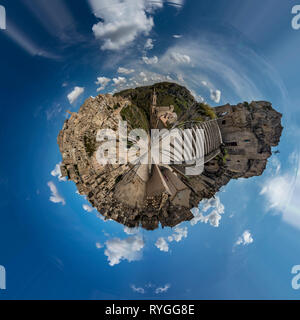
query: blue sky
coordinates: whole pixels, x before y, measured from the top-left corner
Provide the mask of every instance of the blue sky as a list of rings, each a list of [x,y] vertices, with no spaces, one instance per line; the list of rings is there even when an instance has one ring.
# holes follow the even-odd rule
[[[298,76],[299,70],[300,32],[291,28],[291,10],[296,1],[267,0],[261,1],[215,0],[177,0],[170,4],[163,0],[154,2],[141,0],[129,1],[96,0],[92,1],[38,0],[1,0],[0,4],[6,8],[7,30],[0,30],[0,76],[1,117],[0,136],[2,151],[0,161],[0,264],[5,267],[7,275],[7,290],[0,292],[0,299],[283,299],[300,299],[300,291],[291,289],[292,267],[300,263],[299,160],[298,139],[300,122]],[[102,93],[110,93],[128,87],[149,84],[163,80],[174,81],[187,86],[199,100],[204,100],[213,105],[255,100],[267,100],[273,103],[274,108],[283,113],[284,130],[279,148],[280,154],[273,155],[263,176],[245,180],[231,181],[218,195],[217,200],[200,204],[197,218],[174,229],[161,229],[151,232],[138,229],[133,235],[113,221],[104,222],[89,206],[85,199],[77,194],[74,183],[61,181],[55,167],[61,160],[56,139],[66,117],[66,110],[77,111],[86,98]]]

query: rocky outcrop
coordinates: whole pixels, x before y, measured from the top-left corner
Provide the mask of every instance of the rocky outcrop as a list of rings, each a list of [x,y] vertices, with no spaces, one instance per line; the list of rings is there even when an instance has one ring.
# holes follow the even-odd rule
[[[197,177],[192,177],[190,180],[191,185],[195,190],[194,196],[191,200],[191,206],[197,205],[202,199],[211,197],[232,179],[245,178],[249,178],[255,176],[260,176],[266,168],[267,160],[272,154],[271,147],[276,147],[279,143],[282,131],[281,119],[282,115],[272,108],[271,102],[258,101],[257,102],[243,103],[233,106],[227,105],[214,108],[217,115],[223,141],[222,154],[206,164],[203,174]]]
[[[219,117],[218,123],[221,131],[223,142],[220,153],[212,160],[205,164],[204,172],[200,175],[187,177],[169,169],[156,167],[152,171],[152,178],[147,182],[147,174],[143,167],[137,167],[130,164],[118,164],[100,165],[96,158],[96,151],[101,143],[96,141],[96,136],[99,129],[109,128],[114,130],[118,129],[119,121],[130,117],[128,131],[139,126],[146,130],[150,130],[149,119],[149,113],[145,107],[141,107],[143,97],[148,99],[149,87],[144,87],[146,92],[143,96],[143,87],[121,93],[114,96],[108,95],[100,95],[95,98],[88,98],[80,109],[78,113],[71,113],[71,117],[66,121],[58,137],[58,142],[62,158],[61,171],[62,175],[75,182],[79,193],[86,196],[89,202],[107,219],[111,219],[130,227],[140,226],[151,231],[160,225],[173,227],[182,222],[193,218],[190,209],[198,204],[202,199],[213,197],[220,188],[228,183],[231,179],[248,178],[261,175],[266,167],[267,160],[271,155],[271,147],[276,146],[279,142],[282,130],[280,113],[276,112],[268,102],[260,102],[244,103],[233,106],[227,105],[215,108],[213,112],[209,106],[197,104],[187,89],[172,83],[165,86],[172,96],[163,96],[164,84],[157,84],[158,100],[174,104],[177,109],[183,108],[179,115],[180,121],[202,117],[204,121],[208,118]],[[163,191],[148,193],[149,185],[152,191],[156,189],[159,175],[163,175],[170,185]],[[176,98],[176,87],[180,94]],[[186,95],[187,101],[183,101]]]

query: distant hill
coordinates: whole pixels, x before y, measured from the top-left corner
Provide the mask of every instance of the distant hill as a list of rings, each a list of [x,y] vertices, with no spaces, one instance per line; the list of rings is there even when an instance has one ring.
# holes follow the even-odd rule
[[[192,120],[202,121],[215,118],[216,116],[212,108],[208,104],[196,102],[196,100],[188,89],[176,83],[162,82],[153,85],[140,87],[133,89],[128,89],[117,93],[113,96],[120,96],[131,101],[133,105],[123,111],[123,115],[129,122],[132,118],[132,115],[140,115],[143,122],[144,122],[146,117],[149,123],[150,117],[150,105],[151,107],[153,93],[155,88],[157,96],[157,106],[167,106],[172,105],[174,106],[174,110],[178,116],[179,122],[183,121]],[[136,112],[139,108],[142,112]],[[143,129],[144,125],[142,125]]]

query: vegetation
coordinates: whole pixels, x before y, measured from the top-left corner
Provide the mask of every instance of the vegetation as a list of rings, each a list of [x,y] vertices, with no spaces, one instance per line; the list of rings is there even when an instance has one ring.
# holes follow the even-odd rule
[[[208,104],[202,103],[197,103],[197,110],[199,114],[210,118],[211,119],[216,119],[217,117],[212,107],[211,108]]]
[[[133,104],[122,109],[120,114],[123,120],[128,122],[128,123],[133,129],[135,128],[139,128],[144,129],[147,133],[149,130],[149,122],[144,110],[140,108]]]
[[[118,103],[114,105],[113,109],[115,110],[121,107],[119,103]]]
[[[157,104],[160,106],[165,106],[174,105],[174,109],[178,116],[188,109],[191,105],[195,103],[195,99],[187,89],[177,84],[173,83],[166,82],[162,82],[149,86],[139,87],[135,89],[131,89],[125,90],[115,94],[117,96],[121,96],[125,98],[130,99],[134,105],[143,110],[149,121],[150,118],[150,107],[152,102],[152,98],[154,89],[155,89],[157,96]]]
[[[119,183],[122,179],[122,175],[119,175],[115,180],[115,184]]]
[[[228,150],[225,148],[221,151],[223,151],[223,159],[222,157],[223,164],[226,164],[228,156],[229,156]]]
[[[121,116],[129,122],[131,122],[133,128],[140,127],[149,130],[150,110],[154,88],[157,95],[157,106],[166,106],[173,105],[176,113],[180,122],[191,121],[191,120],[198,121],[203,121],[216,118],[216,115],[212,107],[207,104],[197,102],[188,89],[175,83],[162,82],[149,86],[140,87],[133,89],[128,89],[115,94],[115,96],[121,96],[132,101],[132,106],[126,108],[121,111]]]
[[[215,158],[220,162],[218,163],[223,162],[221,163],[225,165],[227,161],[229,155],[228,151],[225,147],[221,147],[221,153]]]
[[[92,156],[96,150],[96,137],[84,136],[84,144],[85,150],[89,157],[93,157]]]

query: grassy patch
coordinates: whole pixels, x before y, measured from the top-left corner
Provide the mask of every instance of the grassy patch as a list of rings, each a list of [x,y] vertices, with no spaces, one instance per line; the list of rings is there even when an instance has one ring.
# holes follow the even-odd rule
[[[123,120],[123,121],[127,121],[128,123],[133,129],[138,128],[144,129],[147,133],[149,130],[149,124],[148,119],[143,109],[139,108],[135,105],[134,106],[133,104],[123,108],[120,113]]]
[[[86,136],[84,136],[84,144],[85,150],[89,157],[93,157],[92,156],[96,150],[96,137]]]

